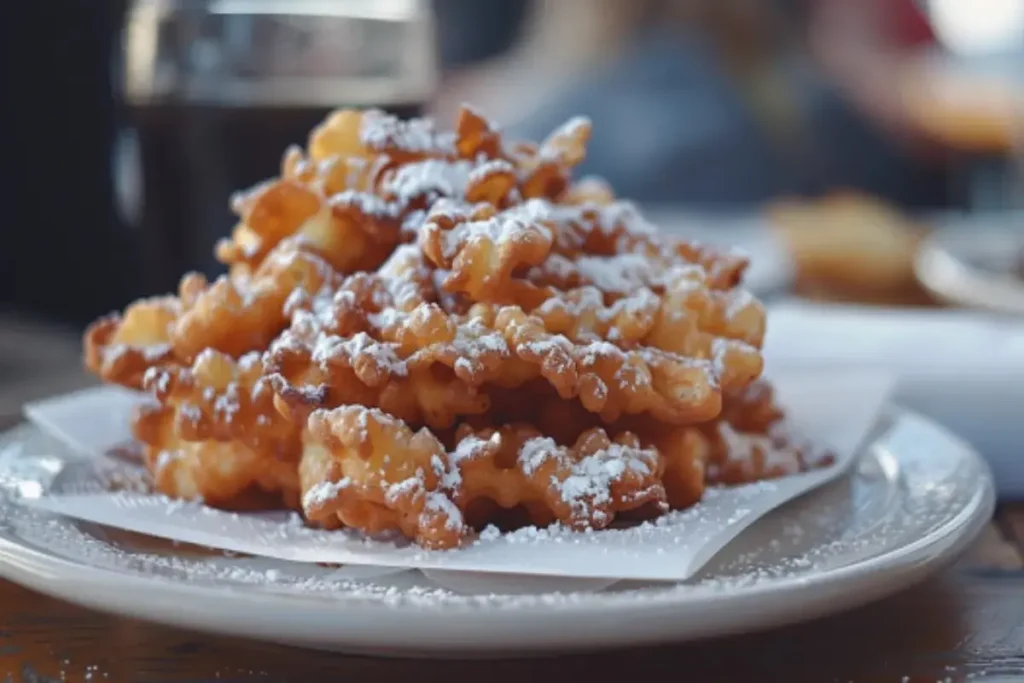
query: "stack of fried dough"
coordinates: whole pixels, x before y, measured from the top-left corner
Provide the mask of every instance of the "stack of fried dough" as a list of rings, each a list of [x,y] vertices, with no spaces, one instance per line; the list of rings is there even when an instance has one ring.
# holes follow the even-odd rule
[[[482,527],[559,524],[581,530],[652,517],[697,503],[708,485],[733,484],[797,472],[825,461],[789,435],[769,386],[761,379],[764,307],[740,287],[745,259],[664,236],[599,181],[571,177],[590,136],[589,121],[572,119],[540,144],[508,141],[482,115],[464,107],[451,134],[440,132],[426,119],[400,120],[377,110],[335,112],[311,133],[306,149],[287,149],[279,176],[232,199],[240,223],[215,251],[229,272],[212,282],[197,274],[185,274],[176,295],[141,300],[90,325],[84,336],[86,365],[106,381],[150,392],[153,399],[132,418],[156,491],[233,510],[284,506],[299,510],[312,525],[405,535],[427,548],[456,548]]]

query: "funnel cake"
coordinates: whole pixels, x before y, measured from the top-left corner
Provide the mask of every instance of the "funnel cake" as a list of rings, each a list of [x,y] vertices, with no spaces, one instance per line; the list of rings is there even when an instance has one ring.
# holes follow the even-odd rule
[[[299,491],[297,468],[301,449],[299,428],[274,410],[273,394],[262,375],[260,353],[249,353],[237,360],[223,353],[209,349],[200,354],[191,366],[152,367],[145,375],[143,387],[152,392],[155,402],[138,408],[133,425],[134,436],[143,444],[144,459],[158,490],[176,497],[203,500],[211,505],[230,508],[246,508],[258,501],[265,506],[296,505]]]
[[[464,107],[451,134],[424,119],[404,121],[379,111],[338,111],[313,130],[305,147],[286,150],[278,176],[233,198],[238,224],[214,251],[228,272],[213,281],[186,274],[175,296],[142,300],[91,325],[84,337],[86,365],[104,380],[147,391],[154,397],[133,419],[157,491],[222,507],[282,506],[298,510],[314,525],[404,536],[427,548],[455,548],[483,527],[559,523],[581,531],[652,517],[699,502],[706,487],[786,475],[828,462],[794,438],[761,375],[765,316],[761,303],[740,287],[747,258],[663,235],[600,180],[572,178],[590,135],[589,121],[573,119],[538,144],[509,140],[481,114]]]

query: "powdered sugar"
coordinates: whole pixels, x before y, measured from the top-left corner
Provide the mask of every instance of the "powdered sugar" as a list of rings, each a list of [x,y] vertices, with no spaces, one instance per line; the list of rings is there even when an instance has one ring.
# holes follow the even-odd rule
[[[656,226],[646,220],[635,204],[628,201],[619,200],[598,208],[598,220],[596,226],[604,235],[611,235],[618,230],[633,236],[655,236],[658,232]]]
[[[405,376],[408,370],[406,364],[397,354],[393,345],[377,341],[364,332],[359,332],[351,337],[345,338],[336,335],[322,334],[317,337],[312,349],[311,360],[327,370],[334,364],[342,362],[351,366],[358,359],[372,361],[375,368],[389,375]]]
[[[400,204],[389,202],[373,194],[349,189],[333,195],[328,200],[330,205],[334,207],[353,207],[364,215],[381,218],[394,218],[398,216],[402,208]]]
[[[302,505],[304,509],[309,509],[319,507],[328,503],[334,500],[343,492],[351,487],[352,483],[349,478],[345,477],[335,481],[323,481],[311,487],[303,496]]]
[[[419,472],[414,476],[387,486],[384,495],[384,499],[388,504],[393,505],[400,499],[410,497],[424,490],[423,472]]]
[[[103,348],[102,353],[104,364],[112,364],[116,363],[127,354],[134,353],[140,354],[146,362],[155,362],[166,356],[171,352],[171,346],[167,343],[159,343],[140,346],[125,344],[112,344]]]
[[[518,458],[518,463],[523,473],[528,477],[533,476],[536,472],[549,458],[557,456],[560,449],[556,442],[551,437],[537,437],[528,440],[521,446]]]
[[[506,216],[526,222],[533,222],[553,220],[559,220],[560,207],[554,205],[547,200],[538,198],[531,198],[524,202],[516,205],[512,207],[505,212]]]
[[[759,310],[763,310],[763,305],[747,290],[741,288],[737,288],[728,292],[727,297],[727,303],[724,314],[727,321],[734,321],[742,314],[754,309]]]
[[[446,260],[452,260],[458,256],[460,250],[468,243],[484,239],[496,244],[505,237],[508,224],[496,217],[490,219],[460,223],[444,234],[442,249],[442,254]]]
[[[630,294],[622,297],[609,306],[604,304],[604,294],[598,289],[590,285],[573,290],[570,296],[549,298],[536,309],[535,313],[542,317],[558,312],[578,321],[593,321],[598,324],[609,325],[606,335],[608,341],[615,341],[621,338],[621,332],[617,325],[623,322],[627,324],[634,321],[652,318],[661,307],[661,299],[650,290],[644,287],[635,290]],[[595,333],[590,332],[585,325],[578,325],[573,338],[580,342],[595,341]]]
[[[491,330],[478,318],[473,318],[458,328],[453,345],[456,353],[466,359],[475,360],[483,356],[498,354],[504,357],[509,356],[510,350],[504,338],[497,332]]]
[[[600,340],[598,341],[593,341],[581,346],[582,352],[582,367],[592,367],[596,365],[599,359],[606,358],[619,358],[625,355],[623,351],[613,344],[607,341]]]
[[[720,434],[727,446],[730,463],[739,464],[746,472],[755,472],[762,468],[783,475],[794,474],[802,469],[802,459],[801,452],[796,444],[782,443],[768,435],[747,434],[736,431],[730,425],[723,423],[718,428]],[[711,469],[717,467],[717,463],[711,463]]]
[[[425,508],[430,511],[440,513],[444,516],[446,528],[456,530],[461,530],[465,525],[461,511],[455,505],[444,493],[432,492],[427,495],[425,503]]]
[[[495,432],[488,438],[484,439],[474,435],[470,435],[460,440],[455,449],[450,455],[451,462],[455,465],[458,466],[467,461],[471,461],[479,457],[483,454],[493,449],[500,447],[502,440],[500,432]]]
[[[574,262],[570,259],[560,254],[550,254],[542,264],[531,269],[530,274],[533,278],[540,277],[544,278],[548,277],[552,277],[559,282],[568,282],[578,275],[578,271]]]
[[[593,512],[594,507],[611,503],[612,486],[630,471],[646,475],[652,473],[652,464],[657,461],[657,454],[650,450],[634,449],[614,443],[607,447],[587,456],[572,464],[571,471],[566,478],[554,484],[559,491],[563,501],[567,503],[582,517],[589,517]]]
[[[657,282],[657,272],[650,260],[643,255],[626,253],[608,257],[598,257],[586,256],[578,258],[575,263],[575,267],[585,281],[595,285],[605,292],[620,293],[628,293],[637,288],[649,286]]]
[[[401,232],[405,234],[414,236],[418,234],[425,221],[427,214],[425,210],[417,210],[409,211],[404,218],[401,227]]]
[[[433,120],[426,118],[401,119],[393,115],[377,110],[366,110],[363,115],[360,133],[361,142],[371,150],[386,151],[393,149],[413,153],[450,153],[454,151],[454,137],[449,134],[438,133]]]
[[[454,259],[465,245],[484,240],[498,245],[508,242],[524,241],[528,233],[542,230],[551,235],[547,228],[537,224],[527,208],[520,211],[507,211],[486,219],[459,223],[443,234],[442,253],[445,259],[450,260]]]
[[[484,181],[491,176],[495,175],[508,174],[514,173],[515,170],[512,164],[502,159],[493,159],[484,162],[478,165],[470,171],[468,178],[468,184],[476,184]]]
[[[429,159],[401,166],[383,186],[383,192],[394,197],[403,204],[408,204],[421,197],[425,197],[431,202],[441,196],[460,198],[464,195],[466,186],[471,177],[472,166],[470,162],[462,160],[454,161],[439,159]]]
[[[592,520],[602,524],[608,522],[607,515],[601,507],[612,504],[612,487],[628,474],[650,475],[658,456],[654,451],[629,447],[613,443],[576,459],[572,458],[568,448],[559,445],[549,437],[538,436],[527,440],[522,444],[517,457],[517,464],[525,477],[534,477],[551,465],[549,485],[573,511],[575,517],[581,520]]]

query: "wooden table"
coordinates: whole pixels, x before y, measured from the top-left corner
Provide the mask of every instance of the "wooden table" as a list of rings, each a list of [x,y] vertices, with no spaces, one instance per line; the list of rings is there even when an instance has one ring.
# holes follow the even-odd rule
[[[1024,504],[1004,505],[974,549],[956,566],[937,577],[896,597],[844,614],[766,633],[695,644],[615,651],[560,658],[494,662],[393,661],[320,653],[192,633],[94,612],[48,598],[0,580],[0,683],[205,681],[274,682],[358,681],[456,680],[484,680],[488,683],[565,681],[568,677],[588,681],[646,680],[656,673],[692,683],[803,683],[981,681],[992,683],[1024,680]]]

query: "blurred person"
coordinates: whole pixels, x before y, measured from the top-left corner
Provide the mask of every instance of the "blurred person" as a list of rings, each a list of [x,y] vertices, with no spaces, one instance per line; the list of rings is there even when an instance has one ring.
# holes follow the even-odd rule
[[[919,154],[891,99],[875,96],[884,63],[859,58],[865,52],[884,45],[889,56],[902,44],[929,38],[904,7],[902,19],[891,9],[905,0],[774,0],[534,0],[530,5],[519,39],[507,52],[489,58],[447,80],[435,103],[435,114],[449,118],[460,101],[472,101],[515,135],[537,139],[573,115],[585,114],[594,121],[593,139],[581,171],[606,177],[620,194],[648,203],[677,203],[700,207],[756,206],[781,195],[819,195],[836,188],[856,188],[905,206],[940,205],[946,201],[946,180],[940,158]]]
[[[809,7],[808,51],[830,80],[849,101],[883,127],[927,152],[927,141],[919,138],[917,128],[907,114],[899,88],[893,79],[894,71],[913,58],[919,50],[937,48],[935,33],[914,0],[798,0]]]

